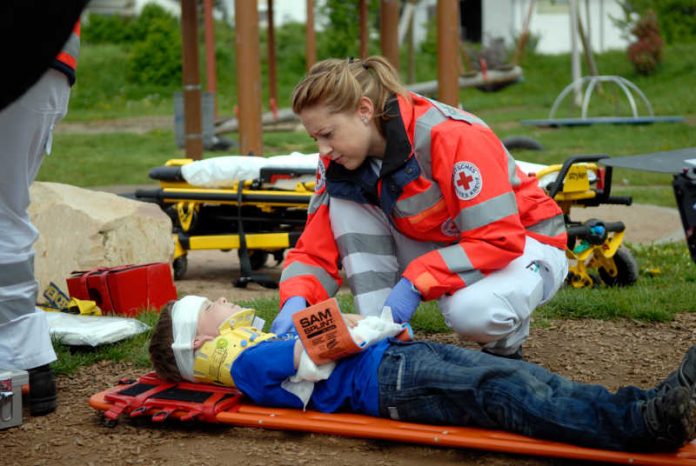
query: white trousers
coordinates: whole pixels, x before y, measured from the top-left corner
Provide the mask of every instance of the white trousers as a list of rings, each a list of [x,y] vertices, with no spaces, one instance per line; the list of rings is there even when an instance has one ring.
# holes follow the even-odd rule
[[[43,312],[35,307],[38,289],[38,284],[34,277],[33,263],[34,259],[33,245],[39,233],[32,224],[27,210],[30,202],[30,187],[35,178],[45,154],[50,153],[54,125],[66,114],[70,90],[67,78],[63,73],[51,69],[44,74],[40,80],[21,97],[0,112],[0,368],[28,369],[49,363],[57,359],[51,343],[46,317]]]
[[[514,353],[528,337],[532,310],[552,298],[564,282],[568,266],[564,251],[527,237],[524,253],[504,268],[492,273],[475,283],[437,300],[447,326],[468,340],[476,342],[493,352],[505,355]],[[329,205],[332,231],[337,241],[346,277],[354,297],[355,308],[363,315],[379,315],[387,297],[409,263],[419,256],[442,246],[434,243],[417,241],[403,235],[391,225],[386,216],[378,207],[332,198]]]

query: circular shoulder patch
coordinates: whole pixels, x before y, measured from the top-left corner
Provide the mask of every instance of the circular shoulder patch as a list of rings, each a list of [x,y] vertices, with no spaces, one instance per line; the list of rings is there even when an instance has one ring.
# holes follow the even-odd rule
[[[444,235],[452,237],[459,236],[460,232],[452,218],[448,218],[441,226],[441,231]]]
[[[470,162],[459,162],[454,165],[453,178],[453,183],[457,196],[463,200],[470,200],[476,197],[482,191],[482,176],[477,166]]]
[[[321,158],[319,158],[318,165],[316,174],[315,193],[323,189],[325,185],[326,171],[325,166]]]

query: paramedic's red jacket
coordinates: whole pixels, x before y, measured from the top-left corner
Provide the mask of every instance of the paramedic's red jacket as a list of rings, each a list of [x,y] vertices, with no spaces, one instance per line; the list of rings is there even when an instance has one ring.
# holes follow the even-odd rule
[[[526,235],[561,249],[566,247],[566,233],[562,212],[555,202],[538,187],[536,178],[525,175],[515,164],[512,157],[491,130],[476,116],[415,94],[410,94],[411,102],[400,96],[387,103],[384,129],[387,145],[379,178],[367,163],[352,172],[330,161],[329,157],[320,157],[316,191],[310,203],[306,227],[295,248],[288,253],[280,284],[281,303],[293,296],[303,296],[311,305],[334,295],[342,283],[338,270],[339,251],[331,229],[328,205],[332,197],[379,205],[400,232],[414,239],[442,244],[441,248],[422,255],[407,266],[403,275],[413,283],[427,301],[474,283],[493,271],[503,268],[523,252]]]

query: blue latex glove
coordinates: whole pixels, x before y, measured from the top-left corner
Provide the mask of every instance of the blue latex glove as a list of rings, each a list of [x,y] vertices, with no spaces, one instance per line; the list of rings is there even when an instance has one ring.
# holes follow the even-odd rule
[[[298,296],[294,296],[287,300],[271,325],[271,332],[277,335],[285,334],[290,332],[297,333],[292,320],[292,316],[299,311],[304,309],[308,306],[305,298]]]
[[[395,322],[400,323],[407,322],[411,319],[422,299],[421,295],[415,289],[410,281],[406,278],[402,278],[394,287],[384,303],[385,307],[391,307],[393,317]]]

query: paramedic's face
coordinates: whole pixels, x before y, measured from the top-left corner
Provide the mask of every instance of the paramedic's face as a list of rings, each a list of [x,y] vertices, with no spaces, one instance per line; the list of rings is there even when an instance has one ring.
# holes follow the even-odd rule
[[[229,302],[224,298],[220,298],[214,302],[209,302],[205,304],[199,315],[197,326],[197,337],[208,336],[214,338],[220,334],[219,328],[222,323],[230,317],[243,309],[239,306]]]
[[[368,125],[362,120],[366,117],[359,109],[353,112],[333,113],[325,106],[320,105],[303,109],[299,115],[307,132],[317,143],[320,156],[324,157],[328,156],[332,161],[341,165],[350,171],[359,167],[369,154],[372,122],[367,118]]]

